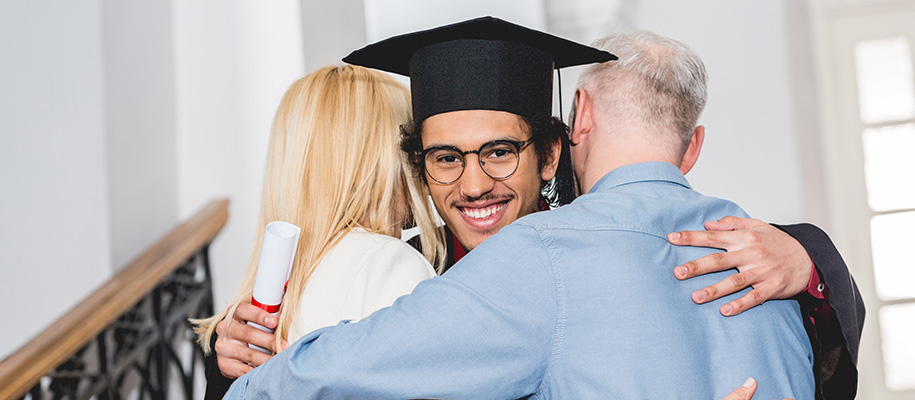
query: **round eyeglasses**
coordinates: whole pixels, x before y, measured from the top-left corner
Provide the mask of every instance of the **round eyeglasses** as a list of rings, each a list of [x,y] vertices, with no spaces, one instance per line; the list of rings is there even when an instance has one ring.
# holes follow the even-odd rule
[[[523,148],[532,142],[533,138],[524,141],[504,140],[497,140],[486,143],[477,150],[462,151],[454,146],[436,146],[422,150],[417,154],[423,159],[425,172],[435,181],[441,184],[449,184],[458,180],[463,174],[465,167],[465,156],[469,154],[477,154],[480,168],[490,177],[497,180],[509,178],[516,171],[519,164],[519,155]]]

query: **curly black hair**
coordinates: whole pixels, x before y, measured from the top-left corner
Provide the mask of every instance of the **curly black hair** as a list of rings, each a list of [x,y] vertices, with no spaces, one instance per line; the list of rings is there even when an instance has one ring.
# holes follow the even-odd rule
[[[554,207],[570,203],[575,198],[573,173],[570,159],[569,142],[568,136],[569,128],[558,117],[531,118],[519,116],[523,130],[531,132],[538,162],[538,171],[552,161],[552,146],[559,141],[562,148],[556,175],[551,181],[541,181],[541,195]],[[411,121],[401,126],[401,149],[406,153],[414,174],[425,182],[424,164],[419,154],[423,151],[421,135],[422,131],[422,122]]]

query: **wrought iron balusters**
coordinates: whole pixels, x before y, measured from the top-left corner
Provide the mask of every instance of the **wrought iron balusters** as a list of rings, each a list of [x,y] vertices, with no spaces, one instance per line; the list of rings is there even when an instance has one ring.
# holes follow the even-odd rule
[[[196,365],[203,362],[203,353],[194,341],[195,336],[187,319],[205,317],[213,314],[212,284],[208,252],[208,246],[204,246],[109,326],[83,348],[47,375],[25,395],[22,399],[120,399],[125,398],[158,399],[170,398],[178,394],[189,400],[195,396],[195,380],[202,380],[204,370]]]

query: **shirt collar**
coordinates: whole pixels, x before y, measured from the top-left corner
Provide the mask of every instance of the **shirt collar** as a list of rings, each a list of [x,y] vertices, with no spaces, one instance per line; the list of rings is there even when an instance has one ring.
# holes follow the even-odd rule
[[[644,162],[622,166],[611,171],[602,177],[591,189],[589,193],[607,191],[617,187],[632,183],[651,181],[661,181],[668,182],[682,186],[688,189],[692,189],[684,176],[681,172],[678,167],[666,162],[653,162]]]

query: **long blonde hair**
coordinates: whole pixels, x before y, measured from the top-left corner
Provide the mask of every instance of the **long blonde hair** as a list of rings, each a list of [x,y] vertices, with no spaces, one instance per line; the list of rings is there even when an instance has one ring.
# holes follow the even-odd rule
[[[239,303],[250,303],[266,223],[278,220],[294,223],[302,229],[276,331],[277,343],[286,338],[297,311],[300,295],[313,271],[324,255],[344,234],[357,227],[376,233],[391,234],[403,221],[397,220],[391,206],[405,189],[413,220],[420,229],[420,240],[424,256],[440,273],[444,256],[442,232],[436,228],[431,206],[420,182],[409,171],[406,156],[399,149],[399,126],[410,120],[410,96],[406,88],[387,75],[361,67],[346,65],[322,68],[294,82],[283,97],[274,119],[269,140],[261,207],[254,244],[245,274],[229,308],[209,318],[192,321],[199,336],[198,341],[207,353],[216,324],[224,318],[231,318]]]

